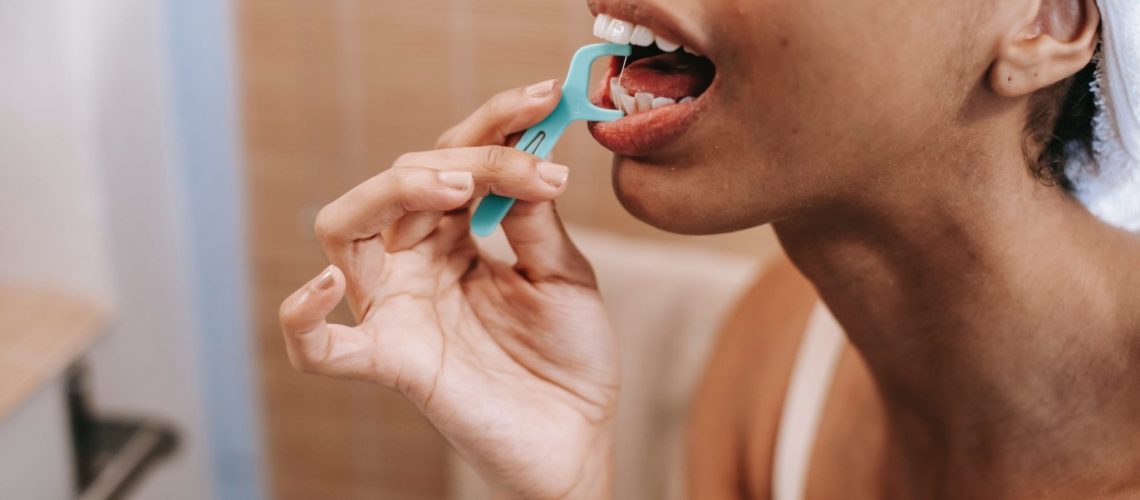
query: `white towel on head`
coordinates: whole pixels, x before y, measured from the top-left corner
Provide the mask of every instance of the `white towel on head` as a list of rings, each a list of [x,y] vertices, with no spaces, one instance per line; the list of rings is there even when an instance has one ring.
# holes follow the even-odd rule
[[[1100,8],[1102,41],[1095,80],[1091,87],[1096,96],[1097,113],[1094,119],[1094,141],[1092,158],[1076,159],[1080,164],[1073,166],[1070,170],[1077,197],[1096,215],[1107,222],[1130,231],[1140,231],[1140,0],[1097,0]]]

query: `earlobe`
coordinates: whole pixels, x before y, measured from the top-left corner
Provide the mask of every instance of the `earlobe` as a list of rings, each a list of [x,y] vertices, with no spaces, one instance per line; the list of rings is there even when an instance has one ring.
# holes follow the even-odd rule
[[[1022,21],[1001,44],[989,75],[989,83],[995,93],[1004,97],[1024,96],[1053,85],[1075,74],[1088,64],[1097,45],[1099,28],[1099,13],[1095,0],[1037,0],[1032,3],[1037,7],[1027,22]]]

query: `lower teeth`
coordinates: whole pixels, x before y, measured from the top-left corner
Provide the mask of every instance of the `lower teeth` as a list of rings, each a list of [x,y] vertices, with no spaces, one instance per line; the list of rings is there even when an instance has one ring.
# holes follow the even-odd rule
[[[688,96],[677,100],[665,97],[659,97],[647,92],[637,92],[632,95],[619,82],[619,78],[615,77],[610,79],[610,93],[611,101],[616,107],[627,115],[632,115],[646,112],[677,104],[687,104],[694,101],[696,97]]]

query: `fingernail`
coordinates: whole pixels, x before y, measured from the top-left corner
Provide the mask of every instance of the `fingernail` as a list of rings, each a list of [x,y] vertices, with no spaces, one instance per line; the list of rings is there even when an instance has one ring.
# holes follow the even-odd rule
[[[540,162],[537,166],[538,173],[548,183],[556,187],[561,187],[567,180],[569,172],[569,168],[563,165],[546,162]]]
[[[461,191],[466,191],[472,187],[473,183],[473,177],[471,172],[461,171],[443,171],[438,174],[440,181],[448,187]]]
[[[333,266],[329,265],[322,273],[312,280],[310,287],[315,291],[322,291],[331,288],[335,283],[335,277],[333,273]]]
[[[554,89],[557,80],[553,79],[529,86],[525,90],[526,95],[533,98],[543,98],[548,96]]]

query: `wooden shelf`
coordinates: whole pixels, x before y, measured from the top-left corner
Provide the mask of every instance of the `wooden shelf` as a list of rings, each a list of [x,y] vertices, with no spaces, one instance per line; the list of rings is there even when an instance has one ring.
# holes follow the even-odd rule
[[[88,349],[91,345],[107,328],[109,313],[106,309],[86,300],[58,292],[4,287],[0,286],[0,382],[0,422],[17,409],[39,389],[53,379],[62,375],[65,369]]]

